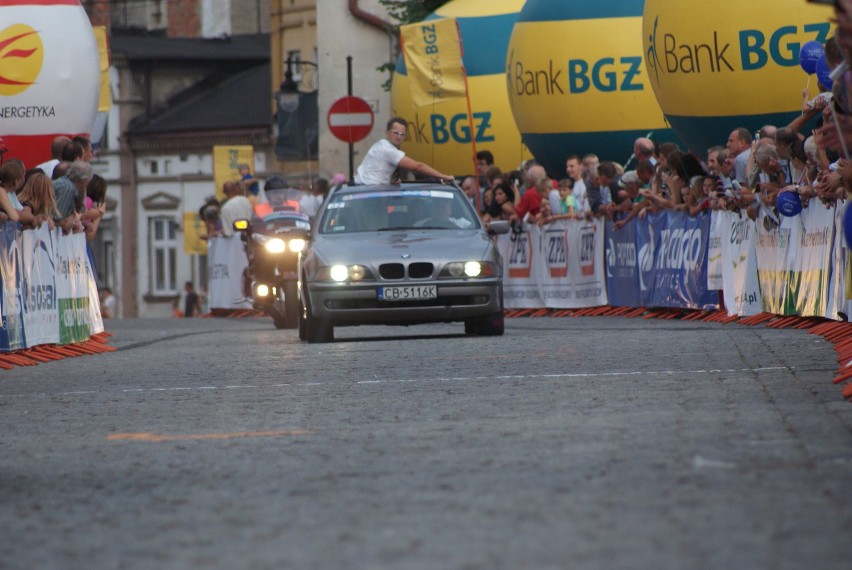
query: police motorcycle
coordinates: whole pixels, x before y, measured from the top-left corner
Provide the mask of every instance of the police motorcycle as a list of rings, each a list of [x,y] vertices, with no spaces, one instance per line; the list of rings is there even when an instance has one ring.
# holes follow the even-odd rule
[[[298,257],[305,244],[310,231],[311,219],[301,211],[307,201],[315,198],[302,190],[288,187],[286,180],[279,176],[272,176],[266,183],[264,190],[268,202],[255,204],[255,216],[250,220],[242,219],[234,221],[234,229],[240,232],[249,264],[243,273],[243,294],[251,298],[253,307],[264,312],[271,317],[276,329],[297,328],[299,312],[298,287]]]

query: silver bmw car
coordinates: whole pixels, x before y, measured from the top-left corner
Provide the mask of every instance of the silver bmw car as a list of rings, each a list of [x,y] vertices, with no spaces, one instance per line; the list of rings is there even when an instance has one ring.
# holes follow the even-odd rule
[[[318,213],[308,243],[300,258],[299,296],[300,300],[299,337],[309,342],[327,342],[333,339],[333,327],[369,324],[398,325],[464,321],[466,334],[502,335],[504,330],[502,294],[503,262],[491,236],[509,231],[509,222],[493,222],[486,229],[465,195],[457,186],[434,183],[404,183],[387,185],[341,186],[333,189]]]

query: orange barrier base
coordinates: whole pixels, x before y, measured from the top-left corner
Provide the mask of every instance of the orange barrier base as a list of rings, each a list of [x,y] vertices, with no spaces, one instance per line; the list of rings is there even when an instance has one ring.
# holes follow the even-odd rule
[[[107,344],[109,338],[113,334],[106,332],[91,335],[89,340],[83,342],[64,345],[47,344],[6,353],[0,353],[0,369],[11,369],[17,366],[30,366],[71,357],[100,354],[119,350]]]
[[[729,316],[725,310],[712,311],[664,308],[642,308],[601,306],[581,309],[513,309],[505,311],[505,317],[511,318],[532,317],[571,317],[594,316],[612,316],[649,319],[654,318],[667,320],[678,319],[683,320],[742,324],[749,326],[763,325],[772,328],[791,328],[805,330],[810,334],[818,334],[833,344],[838,356],[839,367],[833,380],[834,384],[850,383],[843,385],[842,396],[852,401],[852,323],[835,321],[814,317],[785,316],[763,313],[747,317]]]

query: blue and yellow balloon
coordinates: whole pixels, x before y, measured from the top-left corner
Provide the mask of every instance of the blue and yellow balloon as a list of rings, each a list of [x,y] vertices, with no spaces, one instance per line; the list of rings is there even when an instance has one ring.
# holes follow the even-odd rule
[[[802,88],[808,80],[801,70],[819,72],[812,52],[805,53],[805,64],[801,60],[803,46],[812,51],[815,43],[823,45],[831,33],[832,7],[798,0],[751,0],[747,2],[724,2],[668,0],[645,0],[642,27],[643,49],[654,93],[668,121],[690,148],[702,153],[711,146],[724,143],[737,126],[756,130],[765,125],[785,126],[802,111]],[[814,84],[810,96],[817,95]]]
[[[565,158],[572,154],[596,153],[600,158],[623,162],[631,153],[634,140],[651,132],[655,141],[671,140],[675,136],[666,123],[648,80],[642,49],[642,0],[611,0],[607,2],[528,0],[518,17],[509,46],[506,65],[506,78],[513,114],[526,144],[552,176],[565,176]]]

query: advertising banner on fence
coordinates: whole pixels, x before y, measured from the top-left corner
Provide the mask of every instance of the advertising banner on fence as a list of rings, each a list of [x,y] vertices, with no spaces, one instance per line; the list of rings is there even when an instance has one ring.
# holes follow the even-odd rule
[[[667,211],[646,216],[645,223],[637,225],[636,239],[639,256],[639,276],[642,305],[651,307],[686,308],[708,310],[718,309],[717,293],[707,289],[707,271],[710,216],[703,212],[693,218],[682,212]]]
[[[764,311],[781,315],[795,315],[795,297],[789,289],[790,282],[789,275],[791,268],[790,260],[798,255],[801,235],[801,221],[799,217],[780,217],[780,225],[776,224],[766,212],[762,211],[758,215],[756,227],[756,250],[759,279]]]
[[[710,231],[708,250],[708,265],[707,288],[710,290],[721,290],[723,287],[722,264],[722,240],[724,236],[723,226],[726,227],[730,220],[725,215],[719,215],[728,213],[720,210],[711,212]]]
[[[23,325],[21,293],[22,289],[21,262],[21,239],[20,224],[10,222],[0,225],[0,315],[2,319],[2,326],[0,330],[0,352],[6,352],[26,348]]]
[[[91,272],[85,245],[85,235],[79,233],[70,235],[56,241],[55,247],[56,269],[56,287],[59,317],[59,343],[64,344],[87,341],[91,335],[89,319],[89,299],[88,283]]]
[[[604,264],[604,228],[602,220],[582,221],[557,221],[544,226],[525,224],[522,232],[499,237],[498,245],[504,258],[504,303],[507,308],[581,308],[606,305],[607,300]]]
[[[538,227],[525,225],[522,231],[499,236],[498,243],[504,262],[504,307],[509,308],[539,308],[544,306],[539,289],[539,262],[540,252]],[[533,229],[537,230],[535,236],[532,235]]]
[[[621,307],[638,307],[642,306],[640,291],[636,234],[637,219],[633,218],[618,230],[614,229],[612,221],[607,220],[605,225],[606,243],[606,272],[608,295],[610,305]]]
[[[836,207],[826,207],[818,198],[813,198],[807,207],[800,214],[802,229],[799,255],[794,259],[791,273],[792,289],[796,295],[796,313],[801,316],[813,316],[824,317],[828,306],[831,260],[834,241],[835,217]]]
[[[603,224],[601,220],[584,221],[560,221],[539,227],[535,226],[532,231],[533,236],[538,235],[541,263],[537,264],[540,296],[546,308],[581,308],[605,305],[607,301],[603,262],[604,243],[603,238]]]
[[[755,247],[755,223],[743,213],[720,211],[713,213],[712,217],[720,233],[720,260],[719,267],[723,283],[724,304],[729,315],[749,316],[762,312],[762,302],[759,285]]]
[[[761,292],[763,297],[763,307],[765,311],[781,315],[826,316],[828,304],[828,288],[830,276],[831,251],[834,243],[835,208],[827,208],[815,197],[800,214],[792,217],[780,216],[780,225],[774,224],[766,214],[761,212],[758,219],[756,248]]]
[[[22,292],[24,328],[26,332],[26,342],[29,347],[39,344],[59,343],[58,303],[56,277],[57,273],[56,269],[53,236],[45,223],[39,228],[22,232],[22,267],[23,281]]]
[[[238,234],[230,237],[215,237],[209,240],[208,267],[208,302],[210,309],[252,309],[251,301],[245,297],[242,291],[242,275],[248,263],[243,244]]]

